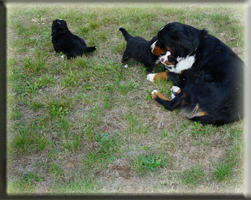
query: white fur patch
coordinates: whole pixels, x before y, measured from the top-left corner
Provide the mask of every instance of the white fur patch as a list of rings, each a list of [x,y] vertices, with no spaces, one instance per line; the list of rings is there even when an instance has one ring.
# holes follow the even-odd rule
[[[152,81],[150,82],[154,82],[154,77],[156,74],[157,73],[152,73],[147,75],[147,80]]]
[[[173,86],[171,89],[171,98],[174,99],[176,95],[176,93],[181,89],[177,86]]]
[[[128,68],[128,67],[127,63],[125,66],[124,64],[124,68]]]
[[[158,32],[159,32],[166,26],[164,26],[160,28]]]
[[[185,58],[179,57],[177,57],[176,61],[177,59],[177,62],[179,62]]]
[[[192,67],[192,66],[195,61],[195,55],[191,56],[188,55],[186,58],[182,58],[178,57],[177,59],[178,63],[177,62],[176,66],[172,65],[165,65],[167,69],[171,72],[178,74],[179,74],[184,70],[186,70]]]
[[[153,43],[152,44],[150,47],[152,52],[154,48],[156,43],[158,40],[157,40]]]
[[[159,91],[155,90],[154,90],[150,93],[152,94],[152,99],[154,94],[155,93]]]
[[[185,70],[190,69],[195,61],[195,55],[191,56],[188,55],[186,58],[180,61],[176,64],[176,67],[174,72],[178,74],[182,71]]]

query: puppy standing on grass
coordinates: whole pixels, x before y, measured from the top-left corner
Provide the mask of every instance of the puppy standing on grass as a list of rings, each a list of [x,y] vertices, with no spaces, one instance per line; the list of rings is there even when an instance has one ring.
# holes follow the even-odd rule
[[[95,46],[88,47],[83,39],[75,35],[69,31],[66,21],[61,19],[57,19],[53,21],[52,28],[52,32],[51,37],[52,35],[52,41],[54,48],[54,49],[58,54],[58,52],[62,52],[67,55],[67,59],[73,58],[77,56],[83,56],[81,55],[88,52],[92,52],[96,50]]]
[[[143,63],[145,66],[148,72],[151,72],[155,65],[159,63],[159,56],[154,55],[151,51],[151,50],[150,46],[155,42],[157,41],[157,37],[155,36],[149,41],[148,41],[143,38],[138,36],[134,37],[129,34],[124,28],[119,28],[119,29],[122,33],[124,37],[127,42],[126,50],[124,52],[122,59],[122,63],[126,69],[127,67],[126,62],[131,58],[132,58],[138,62]]]

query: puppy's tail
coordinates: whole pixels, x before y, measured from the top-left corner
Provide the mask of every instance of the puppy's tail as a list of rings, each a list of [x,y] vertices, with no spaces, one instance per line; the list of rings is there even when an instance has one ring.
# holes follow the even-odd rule
[[[90,46],[92,47],[87,47],[85,50],[85,52],[91,52],[95,51],[97,47],[95,46]]]
[[[126,41],[128,42],[129,39],[133,37],[134,36],[132,36],[123,28],[119,28],[119,29],[122,33]]]

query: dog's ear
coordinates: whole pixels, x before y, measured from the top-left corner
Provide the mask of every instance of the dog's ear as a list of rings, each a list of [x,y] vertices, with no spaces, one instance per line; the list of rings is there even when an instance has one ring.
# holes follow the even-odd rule
[[[157,37],[155,36],[148,42],[148,46],[151,46],[153,43],[157,41]]]
[[[193,47],[193,45],[190,39],[185,35],[183,31],[179,31],[178,33],[177,31],[174,37],[177,41],[179,45],[185,49],[186,51],[191,52],[194,50]]]

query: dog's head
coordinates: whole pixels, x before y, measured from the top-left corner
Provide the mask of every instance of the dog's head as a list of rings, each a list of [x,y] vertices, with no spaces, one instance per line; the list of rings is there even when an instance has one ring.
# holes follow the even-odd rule
[[[198,46],[200,42],[199,31],[199,30],[188,25],[185,25],[177,22],[173,22],[166,25],[162,27],[159,31],[157,35],[157,40],[156,42],[152,44],[151,49],[152,49],[152,53],[156,55],[160,55],[167,51],[169,51],[174,58],[181,57],[185,57],[190,53],[194,51]]]
[[[61,19],[57,19],[53,21],[52,26],[52,36],[57,36],[55,35],[60,34],[65,33],[69,31],[67,25],[66,21]]]
[[[168,51],[166,52],[159,57],[160,62],[165,65],[165,68],[170,71],[173,72],[174,72],[174,69],[177,63],[177,60],[172,56],[170,51]]]

